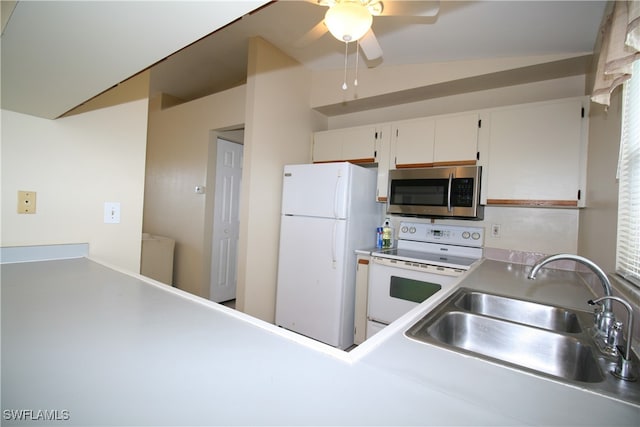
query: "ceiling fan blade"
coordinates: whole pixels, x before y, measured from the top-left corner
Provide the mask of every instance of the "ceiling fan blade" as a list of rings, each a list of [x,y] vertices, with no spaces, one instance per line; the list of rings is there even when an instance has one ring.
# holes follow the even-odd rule
[[[383,6],[380,16],[411,16],[432,17],[438,14],[440,6],[440,1],[402,1],[386,0],[382,2]]]
[[[328,32],[328,30],[323,20],[322,20],[302,36],[299,40],[295,42],[294,47],[305,47],[309,45],[317,40],[321,37]]]
[[[374,61],[382,58],[383,53],[381,48],[372,30],[371,29],[359,40],[359,44],[362,51],[368,61]]]

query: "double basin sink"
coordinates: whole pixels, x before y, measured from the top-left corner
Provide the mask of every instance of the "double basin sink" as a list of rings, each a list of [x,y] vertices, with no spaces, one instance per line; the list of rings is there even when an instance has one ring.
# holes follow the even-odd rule
[[[640,382],[623,381],[610,374],[615,368],[617,359],[602,352],[593,336],[593,312],[575,310],[461,288],[444,301],[409,329],[406,334],[409,338],[525,371],[533,374],[551,378],[597,392],[640,404]],[[634,367],[638,368],[638,360],[634,353]]]

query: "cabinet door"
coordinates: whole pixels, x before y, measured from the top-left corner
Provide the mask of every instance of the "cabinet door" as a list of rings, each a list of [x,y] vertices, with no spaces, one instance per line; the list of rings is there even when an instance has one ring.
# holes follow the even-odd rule
[[[395,168],[412,167],[428,167],[433,166],[433,161],[435,130],[435,120],[431,118],[397,122],[393,128],[393,135],[391,148],[392,166]]]
[[[446,166],[475,165],[477,158],[478,132],[478,113],[470,113],[461,115],[437,117],[435,120],[435,131],[434,162],[435,166]]]
[[[343,160],[350,161],[356,163],[373,163],[375,159],[376,128],[374,126],[370,127],[366,127],[349,129],[344,130],[343,137],[342,156]]]
[[[368,255],[358,254],[357,257],[356,276],[355,295],[355,306],[354,329],[354,344],[360,344],[365,341],[366,337],[367,313],[368,279],[369,262],[370,256]]]
[[[487,204],[497,204],[539,206],[579,206],[581,189],[583,165],[583,151],[586,145],[583,141],[584,112],[582,100],[574,99],[512,107],[491,112],[489,155],[487,170]]]
[[[378,166],[378,171],[376,198],[377,202],[386,202],[388,197],[388,175],[390,159],[391,127],[390,125],[384,125],[378,127],[376,142],[376,162]]]
[[[375,152],[376,130],[375,126],[330,130],[315,133],[314,137],[313,156],[313,162],[349,161],[355,163],[373,163],[375,160]]]

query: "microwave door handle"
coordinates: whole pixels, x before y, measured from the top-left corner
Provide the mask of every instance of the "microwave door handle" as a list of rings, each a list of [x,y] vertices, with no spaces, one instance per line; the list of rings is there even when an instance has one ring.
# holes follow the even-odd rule
[[[451,200],[452,182],[453,178],[453,173],[450,173],[449,176],[448,188],[447,195],[447,208],[448,212],[451,212],[452,211]]]

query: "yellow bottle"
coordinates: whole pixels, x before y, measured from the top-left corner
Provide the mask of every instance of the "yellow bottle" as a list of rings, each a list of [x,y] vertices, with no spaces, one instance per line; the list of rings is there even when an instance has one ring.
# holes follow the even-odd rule
[[[383,227],[382,238],[382,247],[385,248],[390,248],[392,247],[393,239],[393,232],[391,226],[390,228],[389,220],[385,220]]]

